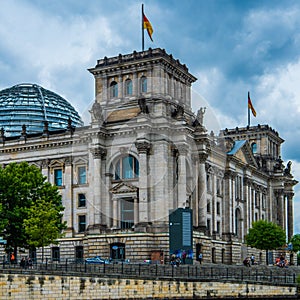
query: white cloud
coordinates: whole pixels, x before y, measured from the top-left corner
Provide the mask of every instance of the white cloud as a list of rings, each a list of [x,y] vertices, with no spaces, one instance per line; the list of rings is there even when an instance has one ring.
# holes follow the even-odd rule
[[[295,187],[294,206],[294,234],[299,233],[300,233],[300,186],[299,184]],[[299,181],[300,177],[300,162],[294,161],[292,161],[292,173],[294,174],[294,178]]]
[[[258,85],[256,91],[256,100],[258,100],[256,104],[256,110],[260,120],[272,124],[272,123],[283,132],[293,132],[293,136],[300,134],[300,125],[299,121],[300,117],[300,97],[299,99],[300,91],[299,81],[300,75],[300,58],[297,62],[288,64],[286,67],[276,69],[275,72],[271,73],[265,74],[258,79]],[[299,141],[299,147],[300,145],[300,139]]]

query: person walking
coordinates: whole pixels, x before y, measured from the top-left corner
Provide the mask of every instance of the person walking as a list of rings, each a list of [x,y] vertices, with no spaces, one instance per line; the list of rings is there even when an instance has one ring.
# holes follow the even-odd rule
[[[200,252],[198,256],[199,263],[202,264],[203,254]]]
[[[12,264],[16,263],[15,262],[15,257],[14,253],[11,253],[10,258],[11,265]]]
[[[185,264],[186,262],[186,258],[187,254],[185,250],[184,250],[182,254],[182,263]]]

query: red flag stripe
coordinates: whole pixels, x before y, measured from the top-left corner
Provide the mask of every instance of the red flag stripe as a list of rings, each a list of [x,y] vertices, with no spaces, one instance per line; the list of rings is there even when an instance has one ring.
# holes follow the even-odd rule
[[[256,112],[252,104],[251,97],[250,99],[250,94],[248,91],[248,109],[250,109],[254,117],[256,117]]]
[[[146,29],[151,40],[152,41],[153,41],[152,37],[153,31],[152,25],[151,24],[147,17],[146,18],[145,14],[143,14],[143,29]]]

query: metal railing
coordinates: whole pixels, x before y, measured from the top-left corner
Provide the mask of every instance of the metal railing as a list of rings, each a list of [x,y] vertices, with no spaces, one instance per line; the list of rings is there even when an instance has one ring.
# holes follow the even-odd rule
[[[89,264],[85,262],[79,262],[65,260],[64,262],[55,262],[46,260],[44,263],[34,263],[32,267],[21,267],[17,264],[10,264],[3,262],[0,268],[0,273],[5,273],[9,272],[14,273],[39,274],[52,274],[67,275],[119,277],[130,278],[142,278],[167,279],[171,278],[176,279],[208,281],[223,281],[263,283],[269,283],[287,285],[295,285],[297,277],[300,273],[300,269],[296,271],[293,269],[283,269],[276,267],[257,266],[248,268],[243,266],[211,265],[181,265],[177,267],[171,265],[157,264],[131,263],[124,263],[124,262],[105,264]]]

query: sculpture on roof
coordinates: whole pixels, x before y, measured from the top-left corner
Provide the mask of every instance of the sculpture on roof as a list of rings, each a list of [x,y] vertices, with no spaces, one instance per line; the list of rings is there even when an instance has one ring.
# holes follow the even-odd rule
[[[206,110],[206,107],[202,107],[198,110],[197,115],[197,119],[199,123],[199,124],[203,126],[204,115]]]
[[[100,104],[95,99],[95,101],[90,111],[92,118],[92,122],[93,122],[103,121],[102,109]]]
[[[290,160],[287,164],[287,166],[284,171],[284,175],[289,176],[291,176],[291,166],[292,162]]]

